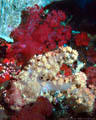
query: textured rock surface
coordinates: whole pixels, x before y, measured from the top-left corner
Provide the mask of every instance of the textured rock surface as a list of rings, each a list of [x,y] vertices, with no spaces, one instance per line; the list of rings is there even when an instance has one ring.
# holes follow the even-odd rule
[[[46,0],[48,1],[42,0],[0,0],[0,35],[7,36],[9,36],[10,32],[19,25],[21,21],[21,16],[20,18],[21,14],[21,11],[27,7],[29,6],[31,7],[35,5],[36,4],[38,4],[40,6],[44,6],[51,3],[51,2],[55,0]]]

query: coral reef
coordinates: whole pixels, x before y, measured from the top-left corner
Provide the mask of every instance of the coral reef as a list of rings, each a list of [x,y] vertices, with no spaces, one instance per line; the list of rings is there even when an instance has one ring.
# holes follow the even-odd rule
[[[74,31],[67,21],[68,17],[63,11],[59,10],[49,10],[45,8],[36,5],[31,8],[29,7],[22,11],[21,16],[21,21],[20,25],[11,32],[10,37],[14,39],[14,43],[11,44],[3,41],[4,38],[0,39],[0,55],[2,59],[0,59],[0,104],[9,110],[6,111],[14,111],[14,112],[11,118],[13,120],[20,120],[24,119],[35,120],[45,120],[56,115],[56,120],[63,116],[66,117],[67,115],[71,119],[72,116],[80,115],[81,113],[85,113],[91,116],[96,109],[95,101],[96,95],[96,85],[95,81],[96,75],[95,76],[96,70],[96,65],[93,65],[96,61],[94,56],[96,51],[92,46],[95,46],[89,38],[86,32]],[[92,51],[92,54],[85,51]]]

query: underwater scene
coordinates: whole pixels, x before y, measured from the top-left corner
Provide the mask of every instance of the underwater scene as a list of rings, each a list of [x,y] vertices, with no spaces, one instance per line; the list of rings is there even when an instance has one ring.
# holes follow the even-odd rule
[[[0,120],[96,120],[96,12],[96,0],[0,0]]]

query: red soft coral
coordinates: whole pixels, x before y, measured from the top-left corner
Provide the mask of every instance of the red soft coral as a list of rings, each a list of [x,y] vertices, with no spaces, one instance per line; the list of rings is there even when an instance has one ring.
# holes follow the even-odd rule
[[[64,64],[63,64],[60,69],[62,71],[64,71],[64,75],[67,76],[68,76],[72,75],[72,71],[70,67],[68,65]]]
[[[37,111],[43,115],[49,117],[52,113],[53,106],[52,105],[46,97],[45,99],[42,95],[41,97],[38,97],[36,102],[32,107],[32,111],[35,112]]]
[[[54,10],[49,13],[48,12],[47,18],[44,14],[44,11],[42,7],[40,10],[39,6],[36,5],[34,8],[27,8],[25,12],[24,10],[22,13],[22,21],[18,28],[17,28],[12,32],[10,36],[14,39],[15,42],[14,43],[12,48],[13,50],[6,56],[14,56],[19,60],[26,62],[27,61],[35,54],[41,54],[49,50],[52,50],[56,48],[57,41],[58,43],[59,41],[58,45],[60,46],[67,42],[71,37],[71,27],[67,26],[62,26],[60,23],[66,19],[66,16],[64,12],[60,11],[56,11]],[[43,14],[43,18],[42,16]],[[58,31],[59,29],[59,33]]]
[[[22,109],[20,112],[15,115],[14,114],[11,118],[11,120],[46,120],[45,117],[49,117],[52,113],[52,108],[53,108],[52,104],[48,101],[48,99],[43,97],[39,97],[35,103],[34,102],[33,106],[27,106],[23,108]]]
[[[18,114],[20,115],[15,115],[11,117],[11,120],[46,120],[44,116],[39,113],[32,113],[29,107],[28,109],[24,109]]]
[[[10,59],[6,58],[2,59],[2,61],[0,63],[0,84],[1,84],[9,80],[12,80],[10,79],[14,76],[12,75],[16,75],[21,71],[20,67],[21,69],[20,65],[17,65],[16,62],[15,58],[11,57]]]
[[[75,36],[75,42],[77,46],[88,46],[90,40],[86,32],[82,32],[78,34]]]
[[[91,48],[87,50],[86,53],[86,54],[88,61],[94,64],[96,64],[96,50],[93,48]]]
[[[91,66],[87,68],[86,67],[85,73],[87,74],[88,80],[87,81],[88,85],[91,84],[95,85],[96,87],[96,67]]]

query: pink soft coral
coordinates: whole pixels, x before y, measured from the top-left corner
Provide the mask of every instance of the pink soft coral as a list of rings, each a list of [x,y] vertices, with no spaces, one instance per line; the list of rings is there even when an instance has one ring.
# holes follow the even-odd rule
[[[16,110],[20,110],[24,104],[24,101],[21,95],[21,94],[20,90],[16,88],[14,84],[13,85],[11,80],[11,88],[7,90],[4,91],[5,96],[4,99],[5,103],[8,103],[9,107],[13,109],[14,110],[15,109]]]

